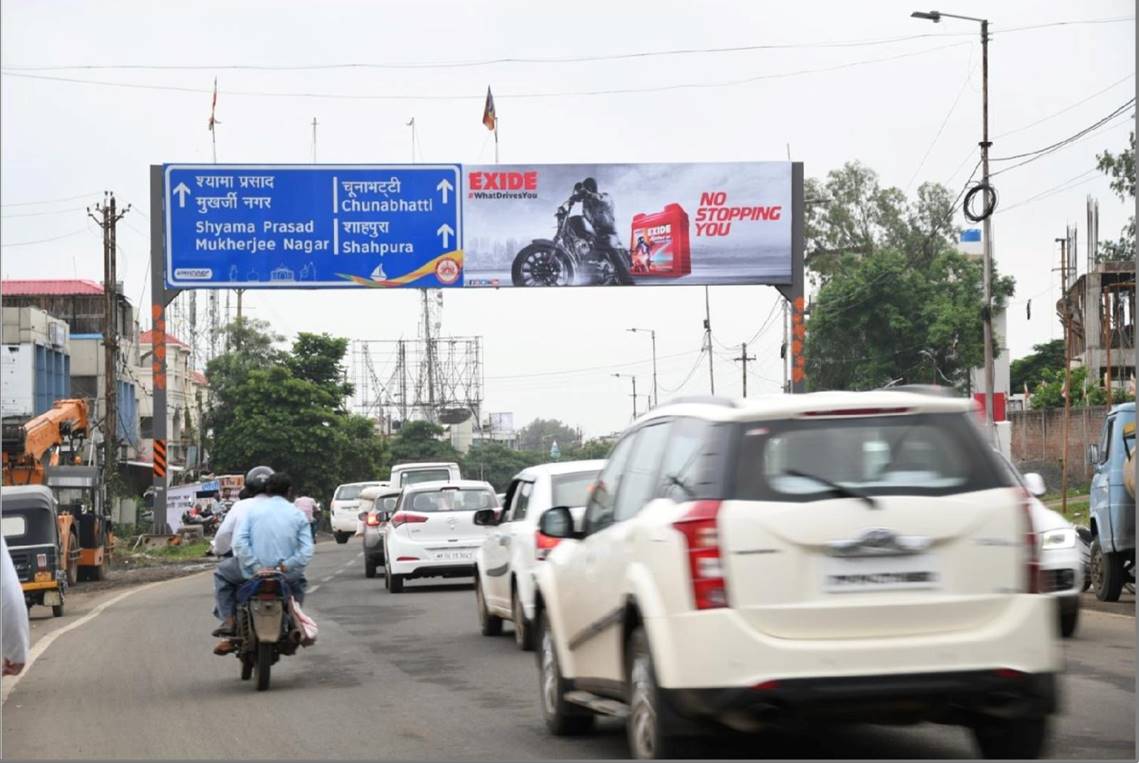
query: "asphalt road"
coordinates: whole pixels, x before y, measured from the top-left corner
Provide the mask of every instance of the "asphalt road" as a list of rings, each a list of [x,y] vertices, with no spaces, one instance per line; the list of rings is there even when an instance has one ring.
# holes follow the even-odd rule
[[[388,595],[380,579],[365,580],[358,540],[345,545],[321,543],[309,573],[313,590],[305,607],[320,624],[319,644],[275,665],[270,690],[262,694],[240,679],[237,659],[212,655],[211,578],[205,574],[151,585],[114,601],[123,592],[103,593],[88,601],[74,596],[67,617],[52,621],[47,610],[34,608],[36,640],[54,639],[5,698],[2,717],[2,754],[8,758],[222,758],[534,760],[627,757],[622,726],[607,720],[591,736],[569,739],[550,737],[539,718],[535,657],[518,652],[508,631],[496,639],[478,635],[471,585],[411,584],[405,594]],[[1135,621],[1132,616],[1085,610],[1077,638],[1067,643],[1068,669],[1062,680],[1064,711],[1056,720],[1051,755],[1057,758],[1135,758]],[[974,758],[977,754],[966,730],[926,724],[912,727],[842,727],[742,739],[727,736],[709,742],[700,751],[703,757],[828,758]],[[98,610],[102,603],[106,608],[68,632],[67,625]]]

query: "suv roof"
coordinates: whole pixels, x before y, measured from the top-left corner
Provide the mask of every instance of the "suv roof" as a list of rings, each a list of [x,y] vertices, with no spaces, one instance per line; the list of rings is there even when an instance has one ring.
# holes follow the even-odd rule
[[[392,469],[408,470],[414,468],[420,468],[424,469],[431,468],[458,467],[457,462],[408,462],[393,466]]]
[[[881,390],[862,392],[830,391],[800,394],[768,394],[731,402],[725,398],[691,401],[684,399],[665,404],[641,417],[640,422],[668,416],[686,415],[717,421],[744,421],[835,414],[839,412],[865,411],[865,415],[871,415],[875,412],[914,413],[954,412],[962,413],[972,411],[976,403],[972,399],[943,397],[907,391]]]
[[[597,459],[562,462],[558,462],[536,465],[523,469],[518,473],[517,477],[536,477],[544,474],[552,476],[602,469],[606,463],[606,459]]]

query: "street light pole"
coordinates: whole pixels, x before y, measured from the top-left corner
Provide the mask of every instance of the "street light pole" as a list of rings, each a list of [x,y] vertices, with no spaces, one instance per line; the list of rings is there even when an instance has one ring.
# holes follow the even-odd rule
[[[659,402],[657,380],[657,357],[655,331],[654,329],[635,328],[631,328],[626,330],[633,333],[641,332],[650,334],[652,347],[652,364],[653,386],[652,395],[650,399],[651,408],[659,407]]]
[[[983,218],[983,309],[982,307],[986,424],[990,438],[996,443],[996,434],[994,418],[994,391],[995,381],[992,320],[992,259],[991,208]],[[931,11],[911,13],[911,17],[928,20],[938,24],[943,17],[979,22],[981,29],[982,59],[982,139],[980,143],[982,172],[981,188],[989,189],[989,151],[990,147],[988,119],[988,20],[979,18]],[[986,189],[985,194],[991,193]]]

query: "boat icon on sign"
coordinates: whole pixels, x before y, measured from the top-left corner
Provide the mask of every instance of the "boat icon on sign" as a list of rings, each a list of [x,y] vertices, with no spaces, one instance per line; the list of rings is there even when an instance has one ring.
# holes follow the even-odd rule
[[[374,269],[370,275],[370,279],[377,281],[384,281],[388,278],[383,269],[381,263]]]

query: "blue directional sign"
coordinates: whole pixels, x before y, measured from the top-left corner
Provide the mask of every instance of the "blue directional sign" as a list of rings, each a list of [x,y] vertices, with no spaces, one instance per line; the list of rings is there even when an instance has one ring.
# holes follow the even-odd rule
[[[198,165],[168,164],[164,165],[166,230],[166,281],[169,288],[330,288],[334,287],[419,288],[463,286],[461,171],[459,165]]]

